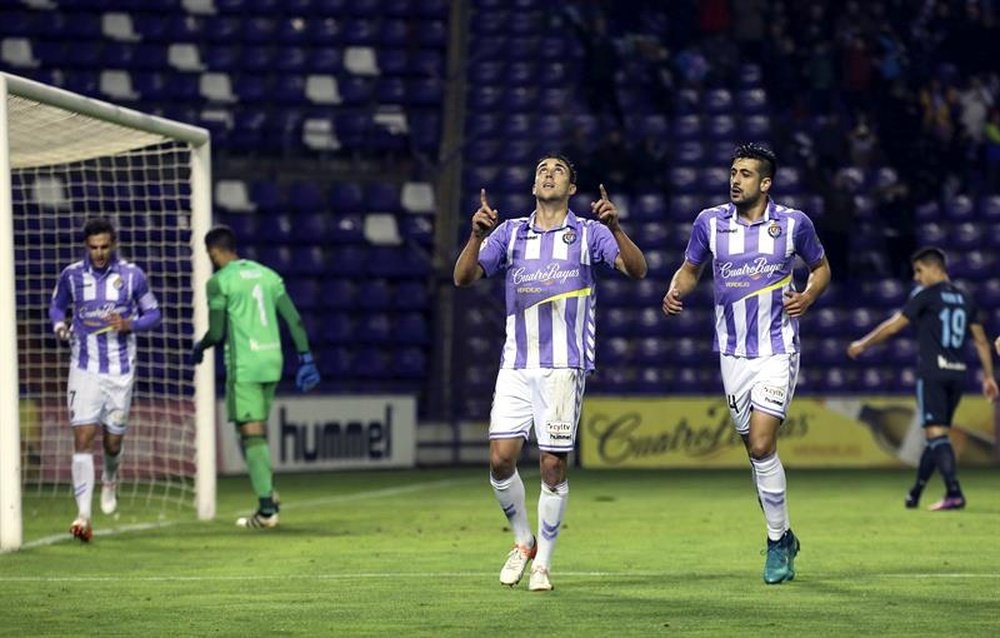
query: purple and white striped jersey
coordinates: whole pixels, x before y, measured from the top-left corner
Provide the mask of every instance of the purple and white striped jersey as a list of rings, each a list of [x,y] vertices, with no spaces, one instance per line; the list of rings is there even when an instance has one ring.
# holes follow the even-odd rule
[[[69,307],[73,308],[71,345],[72,351],[71,366],[87,371],[108,374],[130,374],[134,371],[136,351],[135,331],[149,328],[160,320],[157,299],[149,289],[145,274],[140,267],[127,261],[113,257],[104,272],[95,271],[88,257],[66,267],[62,272],[53,292],[49,310],[50,321],[54,324],[65,320]],[[113,312],[133,321],[133,332],[121,333],[109,328],[108,318]],[[147,317],[146,321],[136,320],[143,315]]]
[[[792,274],[796,254],[812,268],[824,257],[824,251],[811,221],[805,213],[769,201],[762,218],[752,224],[740,219],[732,202],[701,211],[695,221],[684,258],[693,265],[701,265],[711,256],[713,260],[716,334],[713,350],[729,355],[751,358],[799,351],[798,320],[789,317],[783,308],[783,294],[792,289]]]
[[[612,268],[619,253],[618,245],[609,229],[598,221],[581,219],[570,210],[562,226],[546,231],[536,229],[533,216],[505,220],[487,238],[481,246],[478,260],[487,277],[506,269],[506,341],[502,352],[500,367],[512,369],[541,368],[576,368],[590,371],[594,369],[595,351],[595,313],[596,283],[593,271],[593,264],[604,264]]]

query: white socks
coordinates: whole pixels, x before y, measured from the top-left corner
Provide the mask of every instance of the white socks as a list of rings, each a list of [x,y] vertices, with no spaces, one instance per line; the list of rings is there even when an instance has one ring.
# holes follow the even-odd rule
[[[123,449],[119,449],[119,454],[112,456],[105,452],[103,456],[104,462],[104,468],[102,476],[102,483],[114,483],[117,479],[117,473],[120,461],[123,453]]]
[[[534,561],[534,566],[548,568],[559,533],[568,499],[569,490],[568,481],[564,481],[554,487],[542,483],[538,506],[539,532],[537,539],[538,545],[538,551]]]
[[[786,494],[786,478],[784,469],[776,453],[761,460],[751,459],[757,490],[766,521],[768,538],[773,541],[779,540],[790,526],[787,507]]]
[[[95,476],[93,457],[91,453],[74,453],[72,459],[72,479],[75,499],[77,503],[79,516],[87,519],[91,519],[91,505],[94,488]]]
[[[497,501],[509,521],[514,534],[516,543],[527,546],[532,543],[532,534],[525,507],[525,489],[519,473],[515,470],[514,474],[507,479],[499,480],[490,475],[490,481]]]

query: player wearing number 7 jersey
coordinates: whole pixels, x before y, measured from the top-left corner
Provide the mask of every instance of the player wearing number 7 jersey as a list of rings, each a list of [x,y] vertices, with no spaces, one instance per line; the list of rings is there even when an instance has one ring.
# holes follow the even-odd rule
[[[916,323],[919,348],[917,391],[918,410],[927,442],[918,465],[916,481],[904,501],[907,508],[916,508],[925,485],[936,467],[941,473],[946,486],[946,497],[929,508],[936,511],[964,508],[966,502],[958,481],[955,455],[949,439],[949,430],[955,410],[961,398],[966,372],[964,351],[967,335],[971,334],[983,369],[982,392],[991,401],[996,401],[999,392],[995,381],[991,350],[983,328],[983,322],[979,308],[968,294],[951,282],[947,272],[945,253],[937,248],[929,247],[917,251],[911,258],[915,281],[918,285],[903,308],[860,339],[851,343],[847,354],[854,359],[871,347],[887,340],[912,322]]]
[[[308,339],[300,316],[279,275],[269,268],[238,256],[235,235],[229,227],[217,226],[205,235],[206,248],[216,271],[207,283],[209,314],[209,331],[193,347],[192,359],[196,365],[202,361],[204,350],[225,341],[226,389],[226,405],[228,417],[238,428],[253,489],[259,501],[258,510],[251,515],[237,519],[237,526],[253,528],[274,527],[278,524],[278,504],[274,496],[271,457],[266,437],[268,416],[283,366],[281,337],[277,319],[279,313],[287,325],[299,357],[299,366],[296,378],[297,387],[304,392],[316,386],[321,379],[311,356]]]

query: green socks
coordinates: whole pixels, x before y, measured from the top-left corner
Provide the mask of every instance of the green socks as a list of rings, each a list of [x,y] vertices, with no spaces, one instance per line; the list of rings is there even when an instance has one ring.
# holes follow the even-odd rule
[[[270,500],[273,488],[272,477],[272,466],[269,448],[266,439],[261,436],[249,436],[242,439],[244,452],[253,491],[258,498],[262,499],[266,498]]]

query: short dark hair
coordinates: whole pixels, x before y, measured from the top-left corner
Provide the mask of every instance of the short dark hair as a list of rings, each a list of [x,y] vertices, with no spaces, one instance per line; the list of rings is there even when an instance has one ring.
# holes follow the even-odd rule
[[[557,152],[547,153],[540,156],[536,162],[536,169],[545,159],[555,159],[565,163],[569,170],[569,177],[570,183],[575,184],[577,177],[577,173],[574,165],[570,159],[565,155]]]
[[[731,159],[731,163],[739,159],[746,158],[758,160],[762,165],[761,176],[773,178],[777,170],[777,161],[775,153],[770,149],[756,142],[749,142],[738,145],[735,149]]]
[[[229,227],[225,225],[216,225],[206,233],[204,241],[207,249],[220,248],[232,252],[236,252],[237,244],[236,236],[233,230]]]
[[[947,257],[943,250],[936,247],[927,246],[929,247],[923,247],[914,252],[911,257],[911,263],[920,262],[937,266],[942,270],[946,270],[947,264]]]
[[[82,233],[84,242],[91,236],[108,233],[113,243],[116,239],[116,231],[114,226],[109,219],[102,217],[91,218],[86,221]]]

